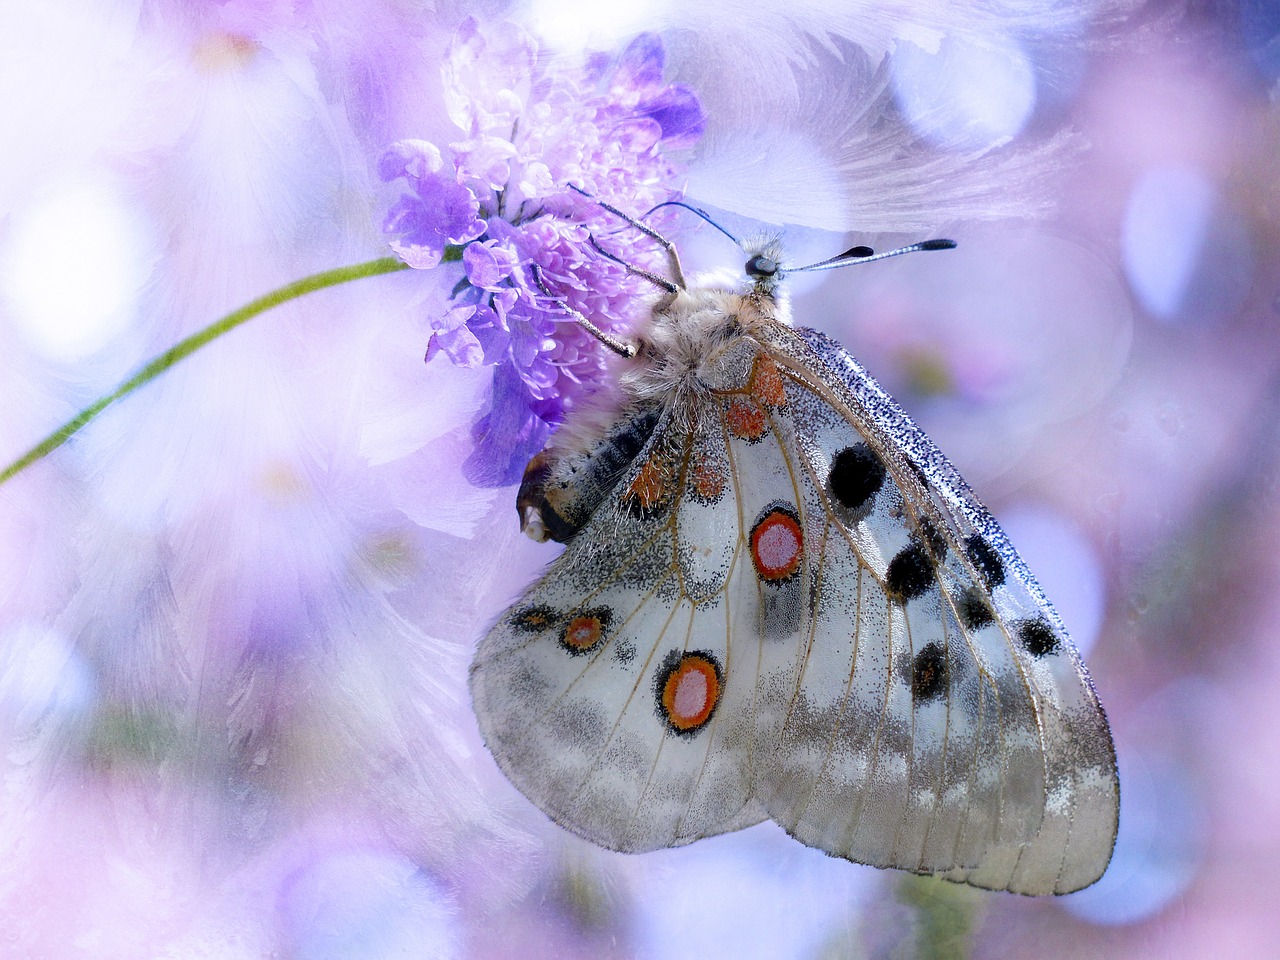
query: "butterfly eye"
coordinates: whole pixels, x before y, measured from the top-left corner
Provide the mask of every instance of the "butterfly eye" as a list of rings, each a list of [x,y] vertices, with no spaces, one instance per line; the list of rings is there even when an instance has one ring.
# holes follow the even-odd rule
[[[778,271],[778,263],[765,255],[756,255],[746,262],[745,269],[747,275],[755,277],[767,277],[775,275]]]

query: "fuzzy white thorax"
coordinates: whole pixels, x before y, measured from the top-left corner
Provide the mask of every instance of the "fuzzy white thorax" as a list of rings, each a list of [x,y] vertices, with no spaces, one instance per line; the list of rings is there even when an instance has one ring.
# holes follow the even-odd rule
[[[616,358],[612,361],[616,387],[601,390],[580,403],[559,428],[546,449],[553,462],[592,450],[619,420],[625,409],[639,403],[663,403],[676,395],[704,389],[706,368],[716,360],[726,346],[770,323],[791,324],[789,300],[776,280],[766,286],[739,272],[720,270],[698,274],[689,287],[660,302],[633,332],[639,350],[635,358]]]
[[[761,328],[775,323],[790,324],[788,302],[775,283],[766,285],[741,277],[726,282],[724,273],[698,277],[691,289],[678,291],[669,301],[655,309],[645,328],[639,331],[640,353],[631,367],[623,371],[622,386],[628,397],[640,401],[656,401],[686,391],[699,391],[709,378],[704,371],[715,362],[726,346],[745,336],[753,336]]]

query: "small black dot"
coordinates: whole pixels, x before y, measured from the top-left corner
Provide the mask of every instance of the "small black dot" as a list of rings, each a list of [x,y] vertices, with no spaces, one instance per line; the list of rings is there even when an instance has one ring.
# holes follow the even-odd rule
[[[913,697],[918,702],[927,702],[941,697],[946,691],[948,680],[948,667],[944,651],[937,643],[928,643],[916,656],[913,666]]]
[[[989,590],[992,590],[1005,582],[1004,563],[996,551],[981,535],[975,534],[965,541],[967,555],[980,574]]]
[[[934,583],[934,565],[927,551],[920,543],[913,543],[902,550],[889,562],[885,577],[885,585],[891,599],[901,604],[926,592]]]
[[[989,624],[994,621],[994,614],[988,602],[979,589],[975,587],[969,587],[960,596],[956,605],[958,615],[964,627],[970,630],[976,630]]]
[[[833,459],[828,480],[832,496],[847,509],[857,510],[869,501],[882,486],[886,475],[885,467],[876,457],[865,443],[857,443],[838,452]]]
[[[1061,642],[1049,623],[1043,619],[1021,621],[1016,625],[1017,635],[1024,648],[1033,656],[1039,658],[1058,651]]]

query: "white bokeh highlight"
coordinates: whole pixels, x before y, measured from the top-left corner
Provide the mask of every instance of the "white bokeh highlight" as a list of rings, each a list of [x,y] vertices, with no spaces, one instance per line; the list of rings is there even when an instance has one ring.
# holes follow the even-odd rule
[[[357,957],[374,960],[415,957],[424,960],[447,960],[458,955],[456,922],[452,911],[433,882],[408,859],[397,853],[370,849],[326,850],[287,878],[280,893],[280,912],[290,956],[300,960],[340,960]]]
[[[70,179],[48,185],[14,212],[0,256],[0,289],[10,323],[34,351],[54,362],[71,363],[92,355],[113,341],[130,326],[137,313],[138,297],[154,262],[155,239],[145,218],[127,202],[121,187],[102,177]]]
[[[606,49],[626,40],[634,34],[652,28],[670,6],[670,0],[631,0],[621,3],[604,0],[532,0],[526,19],[549,47],[566,51],[585,49]]]
[[[948,36],[935,54],[909,43],[900,44],[893,60],[893,86],[898,105],[917,133],[938,144],[957,149],[987,149],[1009,141],[1021,131],[1034,111],[1037,97],[1036,73],[1024,49],[1010,37],[993,37],[984,44]]]
[[[1136,182],[1127,202],[1122,233],[1122,252],[1124,268],[1134,294],[1148,312],[1158,318],[1168,320],[1179,314],[1191,289],[1210,228],[1216,200],[1216,188],[1202,172],[1186,166],[1163,166],[1147,170]]]

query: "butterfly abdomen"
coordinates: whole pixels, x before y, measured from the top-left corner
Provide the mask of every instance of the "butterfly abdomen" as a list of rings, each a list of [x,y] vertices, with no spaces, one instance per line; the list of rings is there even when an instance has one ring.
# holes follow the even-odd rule
[[[624,413],[602,438],[584,449],[557,454],[548,449],[534,457],[527,466],[517,498],[517,505],[525,533],[540,541],[569,542],[588,521],[647,443],[659,421],[659,409],[646,404]]]

